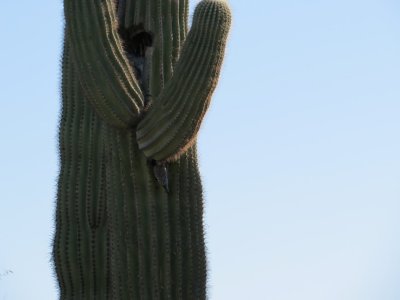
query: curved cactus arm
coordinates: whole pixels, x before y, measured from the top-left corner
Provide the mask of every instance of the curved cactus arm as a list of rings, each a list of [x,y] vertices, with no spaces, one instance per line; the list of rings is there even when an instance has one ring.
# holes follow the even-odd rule
[[[114,126],[121,127],[131,127],[137,122],[138,117],[144,106],[143,95],[137,80],[132,71],[123,49],[122,44],[117,32],[118,26],[115,4],[113,0],[66,0],[64,4],[67,30],[66,41],[70,46],[74,62],[78,70],[79,79],[87,97],[93,105],[95,109],[105,121]]]
[[[207,109],[218,79],[225,50],[225,46],[231,21],[231,14],[227,2],[223,0],[202,0],[195,9],[192,27],[184,44],[180,57],[174,70],[174,75],[168,82],[157,100],[138,125],[137,136],[139,147],[147,157],[160,161],[176,159],[190,147],[195,139],[202,120]]]

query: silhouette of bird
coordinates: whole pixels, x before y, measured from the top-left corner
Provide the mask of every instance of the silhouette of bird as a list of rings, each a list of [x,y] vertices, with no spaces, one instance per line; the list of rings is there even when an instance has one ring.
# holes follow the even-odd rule
[[[151,54],[152,52],[150,50],[153,44],[153,37],[151,33],[145,31],[142,24],[141,25],[130,27],[132,28],[119,27],[118,31],[123,43],[124,50],[127,57],[137,80],[144,91],[148,91],[148,69],[145,64],[150,61]],[[120,5],[125,6],[125,1],[122,1]],[[145,98],[145,102],[149,99]]]
[[[158,182],[164,189],[167,193],[169,192],[168,172],[167,167],[165,163],[157,163],[154,159],[152,162],[154,175]]]

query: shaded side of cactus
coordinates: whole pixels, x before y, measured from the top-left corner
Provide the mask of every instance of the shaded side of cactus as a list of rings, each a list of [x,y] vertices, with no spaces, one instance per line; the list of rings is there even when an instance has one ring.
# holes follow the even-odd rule
[[[60,291],[60,299],[186,299],[205,299],[207,274],[203,224],[203,203],[202,188],[197,161],[196,136],[218,80],[231,18],[226,0],[202,0],[195,9],[192,28],[188,31],[188,0],[64,0],[65,16],[65,38],[62,69],[62,112],[59,138],[61,166],[58,185],[55,234],[53,246],[53,258]]]

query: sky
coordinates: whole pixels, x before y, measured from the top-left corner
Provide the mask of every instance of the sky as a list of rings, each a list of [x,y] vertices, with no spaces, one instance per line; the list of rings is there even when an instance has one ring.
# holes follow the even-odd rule
[[[199,136],[200,166],[205,190],[210,299],[297,300],[395,300],[400,299],[400,106],[400,2],[395,0],[312,0],[250,1],[230,0],[234,19],[219,85]],[[60,63],[62,40],[62,1],[19,0],[0,2],[0,142],[0,300],[57,299],[57,290],[50,255],[54,224],[55,187],[58,170],[57,143],[57,125],[60,108]]]

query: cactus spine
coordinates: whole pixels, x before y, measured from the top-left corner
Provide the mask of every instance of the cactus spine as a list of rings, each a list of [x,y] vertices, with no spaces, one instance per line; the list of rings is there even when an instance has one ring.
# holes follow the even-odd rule
[[[64,0],[66,26],[63,59],[62,97],[63,101],[59,138],[61,166],[58,185],[55,234],[53,246],[53,258],[60,291],[60,299],[142,299],[206,299],[206,262],[203,227],[203,203],[201,182],[197,163],[196,136],[218,79],[231,17],[226,0],[202,0],[195,9],[192,28],[188,30],[188,0],[68,0]]]

